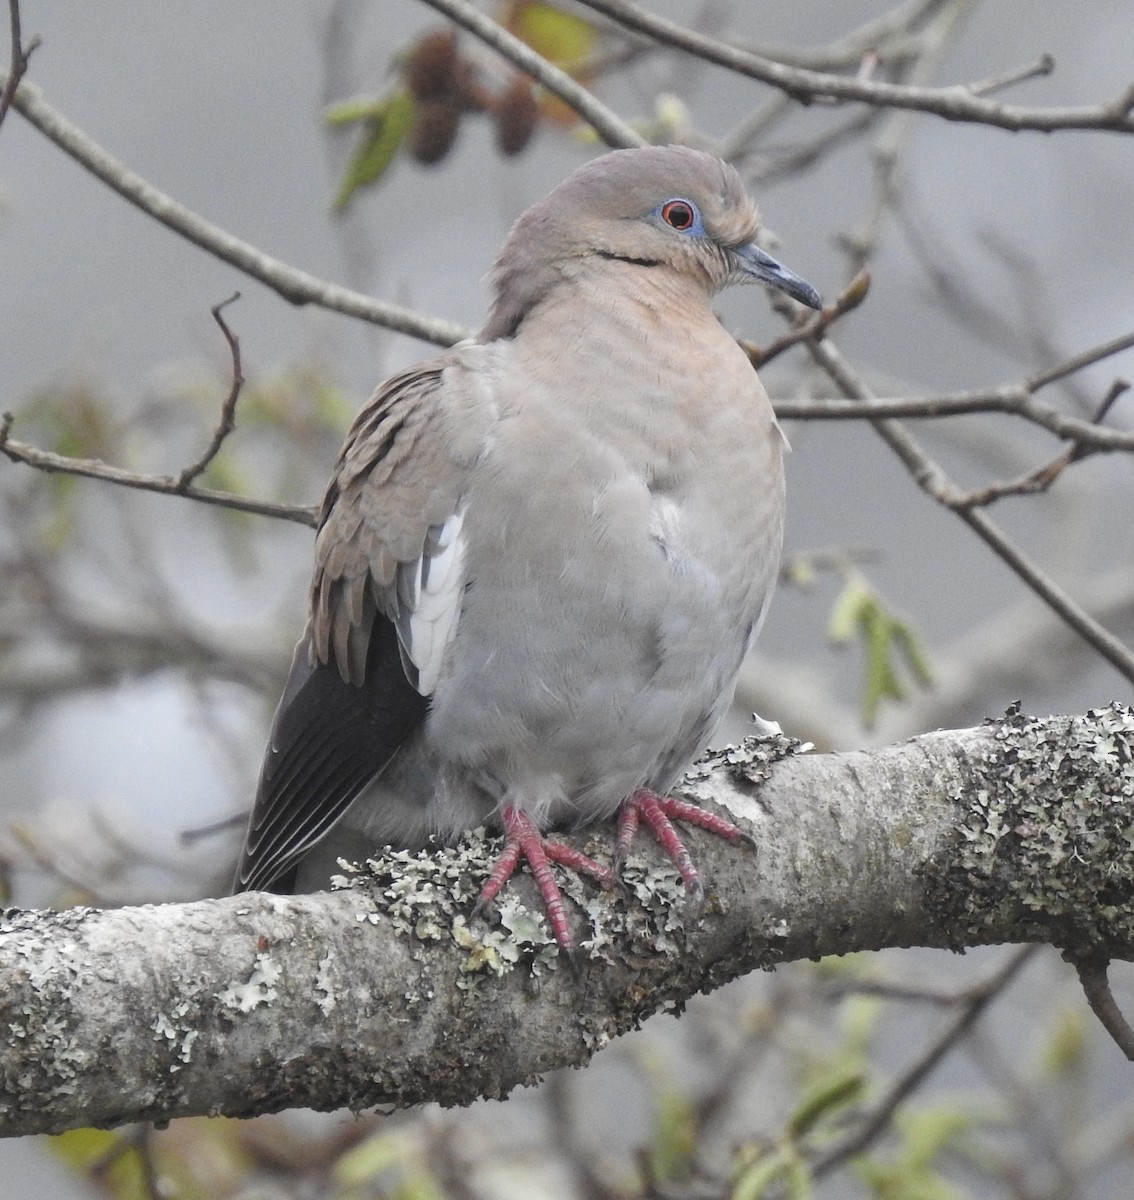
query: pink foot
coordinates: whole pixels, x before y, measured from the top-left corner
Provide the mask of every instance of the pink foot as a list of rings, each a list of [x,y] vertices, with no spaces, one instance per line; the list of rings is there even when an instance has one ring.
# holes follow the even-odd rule
[[[743,831],[731,822],[690,803],[658,794],[646,789],[640,789],[623,802],[619,809],[615,855],[616,864],[621,864],[628,854],[640,821],[644,820],[659,844],[676,866],[690,894],[699,900],[703,895],[703,887],[699,874],[685,845],[671,821],[678,820],[698,826],[731,841],[745,838]]]
[[[554,861],[596,879],[606,888],[615,884],[614,872],[568,845],[545,838],[528,815],[509,804],[503,808],[502,815],[505,837],[505,846],[480,893],[473,912],[479,912],[494,899],[515,872],[522,858],[526,860],[539,890],[557,943],[569,955],[574,951],[575,943],[568,920],[563,896],[550,867],[550,862]]]

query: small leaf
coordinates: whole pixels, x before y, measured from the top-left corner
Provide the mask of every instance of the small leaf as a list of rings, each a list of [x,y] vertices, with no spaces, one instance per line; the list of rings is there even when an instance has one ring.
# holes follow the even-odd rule
[[[814,1194],[813,1181],[810,1169],[806,1161],[801,1157],[796,1157],[789,1164],[786,1174],[786,1190],[787,1200],[811,1200]]]
[[[389,102],[389,97],[359,96],[340,101],[327,107],[324,111],[324,120],[329,124],[335,126],[343,126],[361,121],[378,119],[382,118]]]
[[[358,190],[376,183],[390,166],[412,126],[417,106],[408,92],[399,89],[384,100],[379,112],[365,120],[362,137],[348,164],[334,201],[334,211],[341,213],[347,208]]]
[[[658,1097],[654,1134],[649,1154],[651,1175],[654,1180],[663,1183],[686,1177],[697,1146],[697,1133],[695,1113],[692,1105],[687,1098],[675,1089],[668,1089]]]
[[[817,572],[811,560],[801,556],[788,561],[784,566],[783,575],[784,580],[803,591],[809,590],[815,585],[817,578]]]
[[[894,619],[894,640],[912,674],[920,684],[927,687],[932,685],[933,677],[929,662],[911,626],[905,621]]]
[[[892,1156],[885,1162],[874,1156],[862,1156],[855,1161],[856,1172],[878,1200],[963,1200],[968,1194],[956,1188],[935,1166],[943,1152],[960,1150],[960,1137],[974,1124],[974,1114],[946,1104],[916,1110],[901,1110],[895,1120],[897,1145]]]
[[[809,1094],[791,1116],[788,1126],[789,1135],[794,1140],[801,1138],[814,1129],[817,1123],[832,1113],[853,1104],[861,1097],[865,1089],[865,1078],[860,1071],[851,1071],[837,1074],[826,1080]]]
[[[137,1150],[118,1133],[87,1128],[69,1131],[46,1140],[51,1151],[79,1174],[99,1181],[104,1192],[118,1200],[147,1200],[150,1194]]]
[[[864,724],[869,728],[873,727],[883,699],[901,700],[905,695],[893,667],[891,657],[892,627],[887,615],[876,602],[864,610],[862,628],[867,650],[866,675],[863,703]]]
[[[873,592],[859,574],[853,573],[847,580],[832,609],[828,622],[828,637],[836,645],[847,645],[853,638],[859,626],[864,605],[868,605],[873,600]]]
[[[871,276],[868,270],[863,267],[855,276],[840,297],[838,306],[841,312],[846,313],[857,307],[865,300],[871,285]]]
[[[863,642],[866,657],[862,704],[864,724],[869,728],[873,726],[883,702],[887,700],[901,701],[905,696],[905,685],[897,667],[902,663],[917,683],[927,687],[932,681],[929,663],[910,624],[892,613],[879,595],[856,570],[850,574],[832,609],[828,622],[828,634],[834,644],[845,645],[856,636]]]
[[[1085,1064],[1087,1045],[1087,1028],[1080,1009],[1063,1009],[1057,1016],[1054,1026],[1043,1048],[1041,1063],[1042,1070],[1047,1076],[1063,1077],[1082,1069]]]
[[[403,1132],[397,1131],[393,1133],[382,1133],[366,1139],[341,1155],[334,1166],[334,1177],[337,1184],[347,1187],[358,1187],[368,1182],[383,1172],[403,1165],[413,1152]]]
[[[786,1176],[790,1170],[794,1154],[787,1147],[781,1147],[768,1154],[761,1155],[743,1169],[737,1178],[730,1196],[730,1200],[760,1200],[769,1195],[770,1187]]]
[[[593,52],[598,36],[596,28],[583,18],[563,11],[551,5],[530,0],[516,0],[501,23],[543,57],[556,65],[567,67],[581,63]]]

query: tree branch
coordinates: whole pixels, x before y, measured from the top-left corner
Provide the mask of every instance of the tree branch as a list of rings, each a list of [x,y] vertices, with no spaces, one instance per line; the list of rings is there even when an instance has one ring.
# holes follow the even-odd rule
[[[1064,955],[1075,967],[1085,996],[1093,1012],[1129,1061],[1134,1062],[1134,1032],[1119,1008],[1110,987],[1108,977],[1108,961],[1089,955],[1083,957],[1069,950]]]
[[[47,473],[60,473],[101,480],[129,488],[185,497],[205,503],[296,522],[314,527],[317,520],[318,508],[259,500],[213,489],[183,484],[182,474],[175,476],[146,475],[110,465],[99,460],[60,455],[11,438],[12,414],[5,413],[0,416],[0,453],[13,462],[25,464]]]
[[[15,91],[28,68],[30,56],[39,44],[39,38],[34,36],[26,46],[23,42],[21,17],[19,0],[8,0],[9,14],[10,49],[9,73],[0,90],[0,125],[2,125],[12,102]]]
[[[388,852],[337,894],[282,898],[263,894],[114,911],[7,912],[0,924],[0,1020],[10,1032],[0,1053],[0,1134],[12,1135],[205,1113],[245,1116],[300,1105],[323,1109],[437,1101],[451,1105],[502,1094],[554,1067],[583,1062],[609,1039],[746,971],[796,959],[891,946],[961,947],[994,942],[1049,942],[1108,959],[1134,957],[1134,913],[1115,897],[1134,891],[1129,832],[1134,826],[1134,710],[1115,705],[1080,716],[1038,720],[1011,713],[995,726],[927,735],[880,752],[780,757],[784,745],[754,742],[711,755],[685,778],[682,794],[722,806],[755,838],[755,850],[691,832],[698,860],[714,880],[703,920],[683,917],[676,873],[644,855],[626,864],[626,890],[600,893],[574,878],[566,886],[590,925],[582,980],[562,968],[542,923],[524,908],[526,879],[501,904],[501,927],[476,932],[465,920],[495,846],[473,834],[455,849],[417,855]]]
[[[817,1179],[821,1178],[866,1149],[888,1128],[902,1104],[919,1088],[953,1048],[975,1025],[983,1013],[1034,955],[1037,947],[1032,944],[1015,951],[1004,965],[988,979],[971,991],[945,1028],[887,1090],[883,1097],[843,1141],[821,1155],[812,1168]]]
[[[989,86],[916,87],[825,73],[786,65],[733,46],[653,14],[628,0],[582,0],[583,4],[635,32],[774,87],[805,104],[821,99],[927,112],[951,121],[980,123],[1014,131],[1029,130],[1047,132],[1076,129],[1091,129],[1134,134],[1134,84],[1111,100],[1092,106],[1034,107],[1000,104],[976,94]]]
[[[225,439],[235,430],[235,410],[245,379],[243,374],[239,340],[229,328],[223,317],[223,310],[240,298],[240,293],[236,292],[226,300],[213,306],[210,310],[215,321],[222,331],[230,351],[232,380],[229,391],[222,405],[220,417],[206,450],[198,460],[181,471],[177,479],[178,491],[186,493],[195,479],[202,475],[220,451]]]
[[[884,399],[871,396],[862,386],[847,392],[861,398],[774,402],[780,420],[865,420],[880,423],[892,418],[926,419],[997,412],[1017,415],[1072,443],[1069,462],[1090,452],[1134,452],[1134,431],[1108,428],[1061,412],[1034,399],[1035,391],[1134,345],[1134,333],[1127,333],[1084,351],[1028,379],[994,389],[934,396]],[[262,501],[212,489],[195,487],[191,483],[215,456],[232,427],[233,414],[242,383],[238,344],[219,314],[229,300],[211,310],[229,343],[233,366],[233,381],[209,448],[197,463],[182,470],[176,477],[141,474],[95,460],[64,456],[11,439],[12,414],[0,414],[0,454],[36,469],[97,479],[136,489],[183,496],[202,502],[314,526],[317,509]],[[742,339],[739,343],[758,368],[787,347],[823,338],[821,354],[829,370],[834,369],[841,386],[852,388],[848,365],[836,366],[826,332],[843,314],[854,309],[866,293],[855,282],[831,305],[815,316],[802,321],[765,351]],[[934,498],[956,510],[972,507],[974,499],[951,488],[939,485]],[[1113,401],[1128,385],[1119,380],[1107,401]],[[992,487],[998,492],[1020,491],[1019,483]]]
[[[468,335],[468,331],[453,322],[431,318],[326,281],[285,264],[218,227],[164,193],[108,153],[91,138],[46,102],[40,90],[24,81],[14,92],[11,105],[48,139],[137,208],[196,245],[262,283],[295,306],[310,303],[442,346],[448,346]],[[6,77],[0,74],[0,83],[6,83]]]
[[[1134,682],[1134,653],[1118,638],[1092,618],[1081,605],[1033,562],[982,512],[957,502],[964,498],[939,465],[931,459],[900,422],[888,419],[876,419],[871,422],[874,429],[902,463],[919,487],[938,502],[955,512],[1029,588],[1055,611],[1128,681]],[[815,338],[806,343],[813,358],[844,391],[847,396],[868,402],[873,399],[872,393],[829,338]],[[1050,376],[1039,376],[1041,382],[1050,382]]]

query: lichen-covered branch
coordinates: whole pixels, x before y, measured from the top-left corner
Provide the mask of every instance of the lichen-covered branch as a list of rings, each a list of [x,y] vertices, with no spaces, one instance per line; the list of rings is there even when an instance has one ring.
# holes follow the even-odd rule
[[[479,836],[431,855],[389,854],[351,876],[354,886],[334,894],[285,898],[256,894],[202,902],[105,911],[7,912],[0,921],[0,1019],[7,1034],[0,1055],[0,1134],[13,1135],[206,1113],[245,1116],[299,1105],[323,1109],[437,1101],[452,1105],[503,1094],[557,1066],[581,1063],[613,1037],[742,973],[790,960],[889,946],[965,946],[994,942],[1050,942],[1098,960],[1134,957],[1134,710],[1115,705],[1080,716],[1034,719],[1014,714],[982,728],[930,734],[881,751],[833,755],[785,753],[784,738],[713,754],[689,774],[682,789],[695,799],[724,806],[753,836],[755,848],[689,835],[711,884],[704,914],[685,914],[673,872],[645,856],[626,865],[626,890],[600,893],[578,880],[569,883],[586,952],[577,974],[565,966],[520,888],[501,905],[499,924],[473,929],[466,917],[492,851]],[[600,828],[579,839],[599,853],[611,840]]]

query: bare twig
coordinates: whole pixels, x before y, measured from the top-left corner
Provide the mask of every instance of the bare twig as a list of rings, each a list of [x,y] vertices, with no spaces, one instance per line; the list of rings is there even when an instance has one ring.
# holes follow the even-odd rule
[[[1134,330],[1080,352],[1055,364],[1051,367],[1032,375],[1025,385],[1030,392],[1036,391],[1096,363],[1134,346]]]
[[[848,255],[852,272],[867,266],[879,244],[886,221],[897,207],[900,196],[898,184],[899,169],[912,142],[918,123],[918,114],[908,110],[880,108],[869,110],[882,117],[880,130],[869,150],[873,178],[868,207],[857,229],[837,239]],[[900,82],[906,86],[928,88],[934,84],[967,14],[972,9],[972,0],[943,4],[927,15],[924,27],[918,35],[917,52],[912,56],[908,70]]]
[[[1067,415],[1032,398],[1034,393],[1056,381],[1134,346],[1134,332],[1129,332],[1083,351],[1019,383],[988,390],[966,391],[936,396],[847,400],[776,401],[777,415],[784,419],[830,420],[902,418],[924,419],[984,412],[1013,413],[1091,451],[1134,451],[1134,431],[1102,428],[1092,422]],[[790,345],[805,339],[814,330],[826,328],[821,315],[798,329],[794,328],[780,340]],[[1121,379],[1108,395],[1107,408],[1125,389]],[[749,354],[760,352],[742,342]],[[795,315],[785,308],[788,318]]]
[[[228,343],[231,357],[232,381],[229,392],[223,404],[219,421],[208,446],[199,460],[181,472],[177,481],[178,490],[184,494],[189,488],[193,480],[200,476],[217,455],[225,439],[235,429],[235,409],[244,381],[242,371],[239,341],[226,324],[222,315],[223,309],[238,300],[241,294],[237,292],[226,300],[212,307],[210,311]]]
[[[914,87],[830,74],[787,66],[728,44],[655,15],[626,0],[580,0],[586,6],[605,15],[632,30],[716,64],[779,89],[805,104],[824,98],[837,102],[851,102],[930,113],[947,120],[978,123],[1013,131],[1028,130],[1046,132],[1081,129],[1134,133],[1134,83],[1110,101],[1090,106],[1035,107],[1004,105],[975,94],[972,87],[961,85],[940,88]]]
[[[0,95],[0,125],[2,125],[16,90],[28,67],[30,56],[40,43],[38,36],[32,38],[25,47],[23,43],[19,0],[9,0],[10,48],[10,69]]]
[[[870,285],[870,274],[862,269],[851,281],[831,305],[825,305],[821,311],[815,314],[807,313],[801,320],[802,306],[793,314],[796,323],[790,332],[780,337],[766,349],[761,349],[753,343],[738,338],[740,346],[748,356],[754,367],[761,368],[784,351],[795,345],[823,335],[838,319],[857,308],[866,298]]]
[[[183,487],[178,476],[145,475],[116,467],[96,459],[77,458],[60,455],[11,439],[10,434],[13,418],[6,412],[0,420],[0,452],[12,461],[22,463],[48,473],[61,473],[102,480],[130,488],[170,495],[181,495],[204,503],[294,522],[314,527],[317,519],[317,508],[255,499],[213,489],[197,487]]]
[[[1056,64],[1053,56],[1046,52],[1031,62],[1016,68],[1012,68],[968,85],[968,89],[973,95],[985,96],[1034,78],[1046,76],[1054,72]]]
[[[972,989],[964,1001],[961,1011],[939,1036],[895,1082],[884,1097],[853,1133],[816,1161],[812,1168],[816,1177],[822,1177],[866,1149],[886,1130],[900,1106],[925,1080],[953,1047],[968,1033],[992,1001],[996,999],[1039,948],[1033,945],[1020,948],[1013,952],[1004,966],[982,984]]]
[[[938,464],[928,456],[904,426],[895,420],[875,419],[872,425],[924,491],[940,503],[952,509],[1021,579],[1031,590],[1052,608],[1128,680],[1134,683],[1134,653],[1086,612],[1084,608],[1033,563],[980,511],[954,504],[961,495]],[[830,338],[807,342],[814,359],[849,396],[868,401],[872,398],[870,390],[846,361]],[[1042,376],[1042,382],[1050,382],[1049,376]]]
[[[737,39],[735,44],[759,56],[792,66],[798,66],[820,71],[833,71],[856,68],[865,54],[873,51],[884,64],[894,64],[921,52],[921,29],[944,6],[954,0],[908,0],[885,11],[823,46],[803,48],[789,45],[755,44]]]
[[[520,70],[532,76],[545,88],[564,102],[595,130],[606,144],[615,148],[639,147],[647,144],[644,138],[567,73],[549,62],[526,44],[465,0],[423,0],[428,6],[445,15],[503,56]]]
[[[885,115],[885,110],[876,109],[858,113],[848,118],[843,124],[835,126],[807,142],[795,145],[786,150],[766,150],[763,155],[766,161],[749,173],[751,180],[765,186],[788,176],[805,170],[820,161],[832,151],[869,130]]]
[[[1007,385],[1001,389],[956,392],[951,394],[902,398],[878,398],[866,404],[840,399],[775,400],[777,416],[785,420],[864,420],[890,418],[922,420],[982,413],[1007,413],[1017,415],[1061,437],[1078,442],[1092,449],[1107,451],[1134,451],[1134,431],[1099,428],[1079,418],[1069,417],[1055,409],[1032,400],[1026,390],[1018,385]]]
[[[1015,479],[994,483],[955,498],[954,506],[970,508],[985,506],[1007,496],[1037,494],[1048,490],[1071,464],[1099,451],[1098,447],[1090,446],[1078,438],[1073,444],[1051,461],[1036,468]],[[1129,389],[1131,385],[1127,381],[1120,379],[1114,382],[1097,411],[1094,419],[1096,423],[1102,420],[1117,398]]]
[[[1092,1010],[1108,1033],[1129,1060],[1134,1061],[1134,1032],[1120,1010],[1111,990],[1108,978],[1109,961],[1092,958],[1082,958],[1066,952],[1064,956],[1075,968],[1086,998]]]
[[[1134,345],[1134,332],[1085,351],[1022,383],[991,390],[898,399],[776,401],[775,408],[780,419],[881,421],[892,418],[930,419],[948,416],[998,412],[1014,414],[1074,443],[1068,453],[1033,474],[1042,477],[1033,484],[1030,476],[977,493],[963,493],[950,486],[940,486],[934,496],[950,508],[963,509],[1007,493],[1043,490],[1042,475],[1092,452],[1134,452],[1134,431],[1106,429],[1035,401],[1030,393],[1072,372]],[[63,456],[10,438],[12,414],[0,418],[0,451],[11,460],[45,471],[71,474],[164,494],[173,494],[224,507],[314,525],[316,508],[257,500],[218,490],[186,486],[186,471],[195,479],[212,458],[228,430],[224,414],[208,451],[200,462],[175,477],[138,474],[97,460]],[[862,301],[857,279],[829,306],[763,350],[741,339],[740,344],[756,365],[761,365],[791,346],[813,338]],[[1127,389],[1124,381],[1117,381],[1108,396],[1106,407]],[[226,413],[239,392],[234,378],[234,387],[225,403]]]
[[[25,82],[13,93],[12,106],[53,143],[132,204],[178,234],[265,285],[294,305],[314,304],[446,347],[468,335],[468,331],[454,323],[430,317],[323,280],[287,265],[221,229],[167,195],[120,162],[45,101],[40,90]]]

